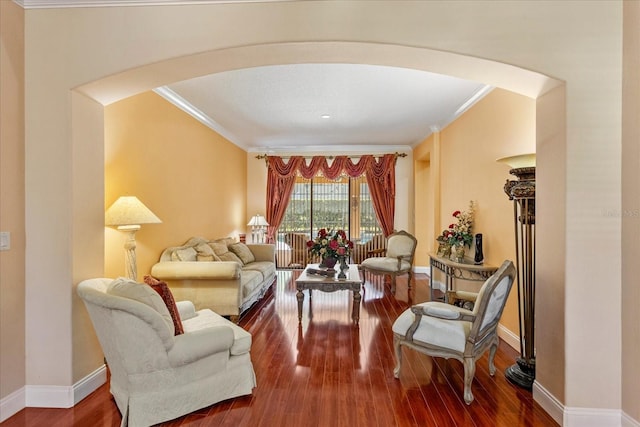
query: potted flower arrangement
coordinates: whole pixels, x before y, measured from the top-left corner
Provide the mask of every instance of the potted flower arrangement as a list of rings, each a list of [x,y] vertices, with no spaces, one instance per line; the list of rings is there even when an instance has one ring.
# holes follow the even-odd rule
[[[338,230],[334,232],[323,228],[319,230],[316,238],[307,242],[307,247],[310,253],[319,256],[322,260],[321,267],[333,268],[338,259],[346,259],[350,254],[354,244],[348,239],[344,230]]]
[[[451,249],[455,250],[456,259],[461,260],[464,258],[465,246],[471,247],[473,239],[473,235],[472,231],[475,211],[475,203],[471,200],[467,211],[456,211],[451,215],[458,221],[449,225],[448,229],[444,230],[437,240],[440,243],[439,252],[443,251],[442,256],[447,256],[451,253]],[[448,254],[446,251],[448,245]]]

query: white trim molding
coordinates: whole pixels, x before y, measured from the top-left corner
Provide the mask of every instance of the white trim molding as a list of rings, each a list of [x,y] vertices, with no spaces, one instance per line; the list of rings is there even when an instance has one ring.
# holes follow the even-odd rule
[[[588,408],[578,408],[566,407],[559,401],[547,390],[536,381],[534,381],[532,393],[534,400],[537,403],[562,427],[640,427],[640,422],[632,418],[623,411],[616,409]]]
[[[35,385],[28,385],[12,393],[0,401],[0,423],[27,407],[56,408],[70,408],[74,406],[101,386],[106,383],[107,377],[106,370],[106,366],[103,365],[73,385],[69,386]]]
[[[617,409],[589,408],[570,407],[565,407],[562,427],[622,427],[622,412]]]
[[[634,419],[629,415],[625,412],[622,412],[622,416],[621,425],[623,427],[640,427],[640,421]]]
[[[291,1],[293,0],[15,0],[13,1],[26,9],[51,8],[67,8],[90,7],[110,7],[133,6],[153,6],[176,5],[196,5],[226,3],[236,3],[259,2],[257,3]]]
[[[25,397],[25,388],[23,387],[15,391],[4,398],[0,400],[0,423],[4,421],[17,413],[25,407],[26,398]]]
[[[543,409],[546,412],[561,426],[563,426],[563,421],[564,407],[560,401],[536,381],[534,380],[532,391],[533,398]]]

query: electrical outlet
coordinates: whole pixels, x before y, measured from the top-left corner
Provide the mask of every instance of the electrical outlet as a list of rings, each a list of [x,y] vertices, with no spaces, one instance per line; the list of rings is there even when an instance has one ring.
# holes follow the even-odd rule
[[[10,250],[10,232],[0,232],[0,251],[5,251]]]

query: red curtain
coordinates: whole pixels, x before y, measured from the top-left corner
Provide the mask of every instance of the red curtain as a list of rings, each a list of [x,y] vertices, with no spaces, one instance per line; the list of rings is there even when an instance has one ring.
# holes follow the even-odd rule
[[[353,178],[359,177],[365,172],[372,197],[375,213],[386,237],[393,232],[395,205],[395,154],[387,154],[377,160],[373,155],[363,155],[355,165],[348,156],[337,156],[330,166],[325,156],[314,156],[307,166],[303,156],[292,156],[286,164],[281,157],[267,157],[268,174],[267,179],[267,205],[266,219],[269,224],[267,235],[267,241],[271,243],[275,242],[275,233],[282,221],[291,195],[297,173],[307,179],[314,178],[320,171],[326,178],[335,179],[344,173]]]

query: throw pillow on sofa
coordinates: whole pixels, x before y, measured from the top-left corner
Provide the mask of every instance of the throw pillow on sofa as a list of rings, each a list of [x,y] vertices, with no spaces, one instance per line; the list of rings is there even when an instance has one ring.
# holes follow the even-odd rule
[[[255,261],[255,257],[247,245],[241,242],[237,242],[228,246],[231,252],[235,253],[237,255],[244,265]]]
[[[239,263],[242,267],[243,263],[242,260],[234,253],[230,251],[227,245],[227,239],[221,239],[209,243],[209,245],[213,250],[216,256],[222,261],[233,261]]]
[[[175,250],[171,255],[171,261],[197,261],[197,254],[196,250],[192,247],[187,247],[189,248],[184,248]]]
[[[196,253],[197,251],[196,258],[197,261],[220,261],[220,258],[216,255],[211,246],[206,243],[200,243],[195,247]]]

